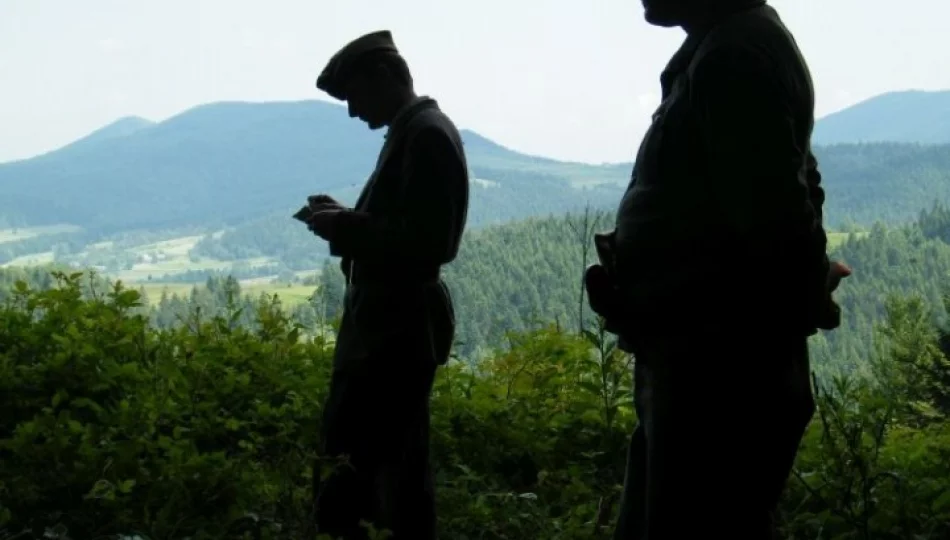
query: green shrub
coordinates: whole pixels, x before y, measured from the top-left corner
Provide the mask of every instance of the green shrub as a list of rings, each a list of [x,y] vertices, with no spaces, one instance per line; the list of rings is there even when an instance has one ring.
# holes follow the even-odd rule
[[[305,538],[309,530],[311,467],[315,461],[321,404],[327,389],[332,345],[290,322],[274,298],[259,301],[252,326],[242,325],[238,308],[204,321],[197,316],[172,330],[151,327],[138,305],[138,293],[117,286],[103,293],[83,295],[82,275],[56,274],[57,286],[38,290],[17,283],[0,312],[0,539],[34,537],[92,539],[136,534],[147,539]],[[432,445],[438,488],[440,537],[455,540],[493,539],[554,540],[608,538],[622,479],[626,446],[635,418],[631,407],[629,358],[615,350],[602,331],[573,334],[549,327],[509,336],[510,344],[476,366],[453,361],[440,372],[433,392]],[[818,388],[819,412],[807,435],[781,512],[788,538],[950,538],[950,429],[940,416],[911,416],[898,398],[916,384],[906,343],[941,339],[925,317],[909,317],[894,304],[890,340],[902,364],[882,362],[876,372],[900,382],[899,388],[874,378],[825,381]],[[933,375],[913,394],[916,404],[943,399]],[[926,347],[926,366],[939,366],[943,348]]]
[[[263,304],[258,314],[261,328],[254,334],[223,317],[163,332],[150,328],[144,316],[131,314],[139,294],[117,288],[90,300],[81,299],[78,275],[58,275],[61,287],[35,292],[20,284],[0,316],[0,397],[3,413],[0,423],[0,523],[15,531],[26,528],[38,535],[48,528],[64,526],[71,538],[92,538],[106,534],[134,532],[150,538],[233,537],[240,528],[263,521],[286,527],[299,526],[305,512],[319,407],[325,387],[328,348],[321,342],[302,343],[279,310]]]

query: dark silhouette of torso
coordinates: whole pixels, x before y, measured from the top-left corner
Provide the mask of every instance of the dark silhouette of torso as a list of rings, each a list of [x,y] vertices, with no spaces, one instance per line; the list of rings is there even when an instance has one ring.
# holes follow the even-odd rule
[[[657,324],[671,324],[681,313],[671,307],[688,301],[697,309],[711,309],[693,316],[710,318],[724,303],[746,307],[745,318],[732,317],[723,323],[736,327],[758,327],[760,322],[781,316],[793,332],[814,333],[817,314],[826,302],[825,280],[828,270],[825,234],[820,223],[824,195],[809,142],[813,124],[814,97],[810,74],[797,46],[775,10],[761,2],[747,2],[706,28],[691,32],[661,75],[662,101],[640,146],[630,184],[618,209],[616,228],[617,276],[634,306]],[[750,143],[744,155],[736,145],[761,140],[762,148]],[[771,143],[784,138],[784,145]]]

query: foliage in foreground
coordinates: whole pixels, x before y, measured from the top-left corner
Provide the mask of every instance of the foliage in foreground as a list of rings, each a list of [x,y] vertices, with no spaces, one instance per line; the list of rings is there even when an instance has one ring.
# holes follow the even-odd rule
[[[155,328],[135,308],[138,293],[117,288],[91,298],[83,296],[78,275],[59,275],[59,286],[41,291],[19,284],[0,314],[0,538],[115,538],[122,533],[151,539],[303,538],[308,528],[310,478],[332,344],[305,335],[271,302],[258,305],[254,327],[238,324],[239,312],[163,330]],[[433,452],[437,472],[441,537],[453,539],[571,539],[608,538],[623,471],[624,449],[635,420],[630,404],[630,361],[596,331],[575,335],[550,327],[509,337],[513,344],[474,367],[454,362],[441,371],[433,396]],[[789,538],[947,538],[950,533],[950,405],[950,372],[947,341],[922,302],[912,299],[892,301],[874,378],[825,380],[818,388],[819,412],[806,438],[782,509],[783,525]]]

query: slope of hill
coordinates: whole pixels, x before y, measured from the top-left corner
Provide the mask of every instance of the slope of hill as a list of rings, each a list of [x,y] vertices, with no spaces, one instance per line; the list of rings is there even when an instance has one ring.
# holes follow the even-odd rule
[[[113,122],[68,145],[59,150],[72,149],[116,138],[130,135],[151,126],[155,123],[147,119],[135,116],[127,116]]]
[[[266,223],[269,230],[295,226],[287,217],[309,193],[326,192],[352,203],[373,164],[383,136],[350,119],[341,105],[317,101],[259,103],[227,102],[199,106],[157,124],[134,116],[117,121],[64,148],[30,159],[0,165],[0,222],[12,226],[79,226],[86,230],[87,238],[132,230],[166,230],[197,227],[207,231]],[[589,203],[596,207],[614,207],[629,176],[630,163],[595,166],[521,154],[470,131],[462,130],[473,178],[470,226],[569,212]],[[816,146],[828,194],[826,215],[832,228],[849,221],[867,225],[876,220],[891,222],[911,220],[919,208],[950,199],[950,145],[934,147],[911,144],[879,143]],[[880,97],[820,121],[817,140],[840,140],[851,128],[873,133],[867,125],[887,125],[891,131],[879,137],[911,138],[913,121],[925,110],[936,118],[948,93],[905,92]],[[940,122],[920,123],[917,139],[936,140]],[[903,125],[891,118],[894,114],[906,120]]]
[[[465,143],[466,152],[470,161],[475,164],[475,170],[505,170],[552,176],[567,179],[573,186],[587,186],[619,183],[624,185],[629,178],[631,164],[625,163],[595,165],[584,163],[560,161],[545,157],[525,155],[494,142],[470,130],[461,129],[461,134]]]
[[[950,91],[925,91],[914,90],[886,93],[866,100],[820,119],[816,124],[813,139],[814,144],[819,145],[842,143],[871,142],[900,142],[929,144],[950,143]]]
[[[33,159],[0,165],[0,182],[5,196],[0,203],[0,216],[23,218],[30,225],[67,223],[100,230],[154,229],[190,225],[217,226],[269,214],[291,213],[308,194],[325,191],[352,202],[375,161],[383,132],[372,132],[348,117],[343,106],[317,101],[265,103],[216,103],[197,107],[165,121],[116,135],[119,127],[128,127],[129,122],[121,122],[67,147]],[[625,175],[612,176],[612,169],[535,159],[509,150],[467,131],[465,144],[472,144],[470,165],[480,191],[472,197],[495,211],[495,218],[505,220],[543,212],[560,212],[586,198],[570,184],[599,178],[612,181],[617,191]]]

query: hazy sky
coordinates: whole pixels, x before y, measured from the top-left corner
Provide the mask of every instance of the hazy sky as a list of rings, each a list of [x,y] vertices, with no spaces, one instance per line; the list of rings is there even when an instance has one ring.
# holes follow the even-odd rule
[[[160,121],[201,103],[224,100],[258,101],[324,98],[314,87],[315,76],[333,51],[364,32],[389,28],[413,70],[419,92],[434,96],[457,123],[520,151],[565,159],[595,162],[630,160],[657,98],[659,72],[683,37],[681,31],[647,26],[638,0],[17,0],[0,0],[0,161],[23,158],[58,147],[120,117],[133,114]],[[945,36],[950,4],[945,0],[771,0],[798,39],[815,78],[819,116],[882,92],[905,89],[950,89],[950,38]]]

